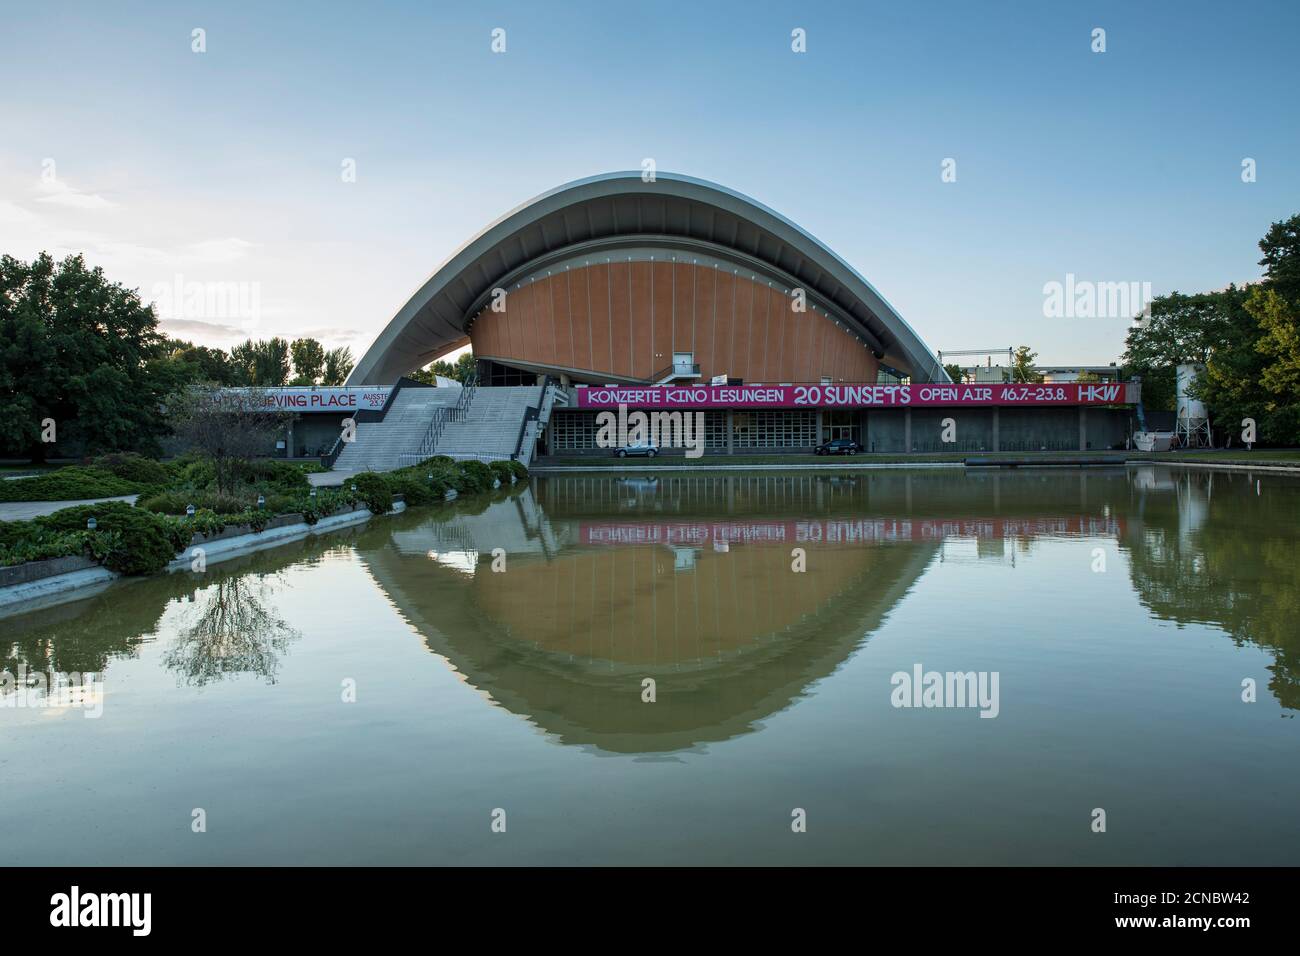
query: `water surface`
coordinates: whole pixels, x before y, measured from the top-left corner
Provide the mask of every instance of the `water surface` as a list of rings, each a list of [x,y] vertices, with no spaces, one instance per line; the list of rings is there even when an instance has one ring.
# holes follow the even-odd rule
[[[1284,864],[1300,862],[1300,635],[1300,481],[1149,468],[1095,471],[813,473],[540,478],[474,501],[420,510],[189,573],[125,582],[76,603],[0,620],[5,667],[102,674],[102,717],[73,706],[0,709],[0,861],[13,864],[866,863]],[[895,708],[893,674],[923,670],[997,673],[999,714],[990,720],[971,707]],[[807,833],[791,832],[794,808],[806,812]],[[1106,810],[1106,833],[1092,832],[1094,809]],[[506,833],[491,831],[494,810],[505,811]],[[201,807],[207,832],[191,830]]]

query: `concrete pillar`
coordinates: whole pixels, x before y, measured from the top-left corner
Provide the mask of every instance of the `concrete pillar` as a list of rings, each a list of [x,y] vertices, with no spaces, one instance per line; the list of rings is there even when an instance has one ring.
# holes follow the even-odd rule
[[[822,409],[818,408],[815,413],[815,444],[819,444],[824,440],[823,423],[823,413]]]
[[[726,454],[730,455],[734,454],[734,412],[729,409],[725,412],[726,420]],[[730,488],[729,490],[729,503],[730,501]]]
[[[911,409],[910,407],[905,410],[904,421],[904,451],[908,453],[912,452],[912,422]],[[909,485],[909,507],[910,505],[910,483]]]
[[[1079,451],[1087,451],[1086,405],[1079,405]]]
[[[991,450],[994,452],[1000,452],[999,410],[999,406],[994,406],[992,412],[992,441]]]
[[[290,418],[287,425],[287,434],[286,457],[291,458],[295,456],[294,433],[294,419]]]

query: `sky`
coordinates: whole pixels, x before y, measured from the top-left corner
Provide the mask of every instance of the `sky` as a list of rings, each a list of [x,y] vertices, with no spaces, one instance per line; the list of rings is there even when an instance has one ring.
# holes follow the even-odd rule
[[[77,253],[159,306],[164,332],[221,348],[247,338],[314,336],[359,356],[416,289],[467,240],[508,210],[564,182],[653,162],[658,170],[697,176],[742,192],[798,223],[856,268],[936,351],[1030,345],[1044,364],[1104,364],[1119,359],[1132,314],[1049,313],[1049,283],[1149,283],[1151,295],[1210,290],[1260,277],[1258,242],[1272,223],[1300,212],[1299,3],[1119,2],[733,3],[143,2],[0,3],[0,254]],[[492,51],[495,29],[505,30],[505,52]]]

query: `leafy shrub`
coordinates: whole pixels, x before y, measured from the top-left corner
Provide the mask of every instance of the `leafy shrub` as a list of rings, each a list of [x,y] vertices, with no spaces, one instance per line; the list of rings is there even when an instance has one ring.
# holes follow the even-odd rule
[[[296,509],[302,513],[307,524],[314,525],[322,518],[326,517],[346,507],[350,507],[354,504],[356,499],[350,493],[335,489],[321,488],[315,498],[308,497],[299,503],[300,507]]]
[[[353,483],[356,487],[356,493],[359,499],[366,504],[372,513],[379,514],[387,513],[391,506],[393,492],[390,487],[390,480],[387,475],[373,472],[365,472],[355,476]]]
[[[89,531],[61,532],[39,526],[30,521],[18,522],[0,522],[0,566],[16,565],[27,562],[83,554],[86,549],[86,541]]]
[[[489,468],[492,473],[493,477],[503,485],[507,485],[511,483],[513,478],[513,472],[510,466],[513,462],[506,460],[504,461],[494,461],[489,464]]]
[[[408,506],[431,504],[443,500],[448,485],[436,479],[430,482],[427,477],[423,480],[412,474],[395,474],[389,478],[389,486],[393,494],[401,494]]]
[[[494,476],[491,469],[485,463],[474,460],[468,460],[455,463],[456,470],[459,474],[459,479],[456,485],[457,491],[461,493],[470,493],[491,490]]]
[[[93,460],[92,465],[109,472],[117,477],[140,486],[164,486],[170,483],[173,477],[169,468],[156,460],[131,452],[105,454]]]
[[[140,485],[123,479],[99,467],[70,466],[35,477],[0,481],[0,501],[58,501],[110,497],[138,493],[141,489]]]
[[[259,459],[250,462],[242,463],[238,469],[238,477],[241,482],[263,488],[268,487],[284,493],[306,493],[311,485],[304,469],[289,463],[273,459]]]
[[[258,492],[269,495],[272,491],[287,494],[306,494],[311,486],[307,476],[309,466],[301,466],[273,459],[259,459],[237,464],[235,478],[241,488],[239,495],[254,501]],[[213,464],[210,460],[197,456],[187,455],[176,459],[170,467],[174,475],[170,487],[196,490],[215,490],[216,472]]]
[[[255,505],[255,499],[221,494],[212,490],[175,490],[160,492],[137,501],[137,506],[152,512],[171,515],[184,515],[188,506],[192,504],[198,510],[206,510],[224,515],[236,514],[248,510]]]
[[[172,487],[180,487],[196,489],[203,489],[215,484],[215,469],[211,461],[190,455],[179,457],[172,463],[171,467],[175,477]]]
[[[85,532],[88,518],[96,517],[97,529],[87,535],[87,544],[106,567],[124,574],[133,575],[152,573],[163,569],[184,544],[176,545],[178,535],[175,526],[166,518],[121,502],[102,502],[94,505],[84,505],[66,509],[32,520],[35,525],[54,532]]]

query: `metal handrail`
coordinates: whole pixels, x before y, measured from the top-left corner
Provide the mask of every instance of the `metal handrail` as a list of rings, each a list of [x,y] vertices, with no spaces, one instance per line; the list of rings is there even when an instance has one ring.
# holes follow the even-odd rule
[[[453,406],[436,408],[429,426],[416,451],[400,453],[399,460],[417,463],[433,456],[439,439],[447,423],[465,421],[478,380],[477,375],[472,375],[462,383],[461,392]]]
[[[683,371],[679,374],[688,375],[693,375],[697,377],[700,375],[700,368],[699,364],[695,363],[688,366],[673,363],[651,376],[648,380],[651,384],[660,382],[671,373],[677,374],[679,368],[684,369],[689,368],[689,371]]]
[[[364,421],[378,421],[384,418],[400,393],[406,386],[427,387],[425,383],[416,381],[402,376],[390,391],[383,406],[379,410],[371,409],[359,410],[351,416],[355,426]],[[342,430],[330,448],[321,458],[321,464],[327,470],[332,469],[343,449]]]

